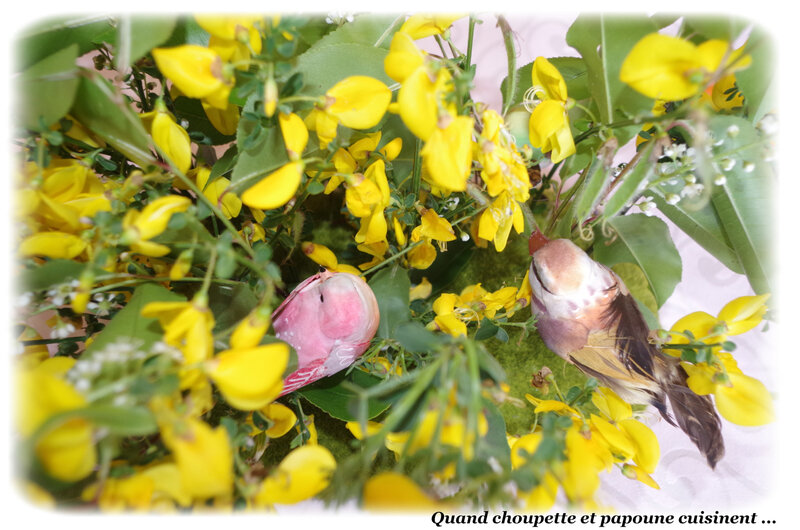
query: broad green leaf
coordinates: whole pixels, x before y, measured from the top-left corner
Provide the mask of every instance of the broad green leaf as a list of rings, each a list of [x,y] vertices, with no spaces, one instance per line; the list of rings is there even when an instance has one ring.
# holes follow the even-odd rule
[[[775,47],[772,37],[765,32],[763,28],[755,27],[752,32],[745,46],[746,53],[750,54],[752,62],[748,68],[736,73],[736,83],[745,99],[745,104],[749,110],[749,116],[753,123],[757,123],[765,114],[776,111],[777,93],[777,85],[775,73]]]
[[[135,340],[141,343],[139,347],[145,349],[162,338],[163,333],[157,319],[140,316],[143,306],[151,302],[183,301],[185,298],[156,283],[144,283],[135,289],[130,300],[124,308],[120,310],[99,334],[95,338],[84,353],[82,357],[89,357],[109,345],[119,340]]]
[[[606,203],[603,209],[603,217],[609,218],[617,214],[621,209],[635,200],[644,188],[655,167],[655,161],[651,159],[651,155],[655,142],[650,141],[645,146],[635,167],[625,173],[621,182],[617,185],[615,190]]]
[[[113,31],[112,18],[106,15],[73,15],[55,18],[48,18],[26,29],[16,39],[17,63],[17,69],[21,71],[49,56],[74,44],[78,47],[77,56],[81,56],[95,48],[94,43],[103,41],[101,37]]]
[[[716,156],[727,155],[736,161],[732,169],[724,173],[727,182],[713,187],[711,201],[731,244],[739,259],[750,284],[757,295],[772,292],[772,270],[771,245],[773,229],[771,225],[773,178],[772,167],[763,160],[762,150],[764,145],[763,139],[747,120],[732,116],[716,116],[711,118],[710,129],[715,138],[725,139]],[[732,125],[738,128],[738,133],[732,138],[726,133]],[[744,167],[745,162],[753,165],[753,170],[747,171]]]
[[[238,158],[238,151],[236,145],[232,144],[226,151],[214,164],[210,171],[209,182],[213,182],[215,179],[223,176],[232,170]]]
[[[21,105],[17,110],[17,123],[24,128],[35,130],[45,129],[66,115],[73,103],[79,82],[76,60],[78,56],[78,44],[72,44],[33,65],[22,73],[16,87],[21,97]]]
[[[399,323],[410,321],[409,298],[410,283],[407,269],[396,267],[385,268],[377,272],[368,282],[377,300],[380,314],[380,320],[377,332],[377,336],[381,338],[394,338]]]
[[[610,239],[603,237],[598,227],[594,247],[594,259],[603,264],[611,267],[619,263],[633,263],[642,270],[649,286],[655,296],[658,307],[662,306],[672,293],[676,285],[680,282],[682,270],[681,258],[671,238],[666,224],[661,219],[643,214],[634,214],[612,218],[606,221],[614,233]]]
[[[317,48],[313,47],[298,57],[297,62],[297,71],[303,74],[304,86],[301,92],[308,95],[320,96],[341,80],[354,75],[361,75],[373,77],[389,85],[394,83],[384,72],[384,60],[387,54],[386,49],[358,43],[340,43]]]
[[[580,15],[567,32],[567,43],[580,53],[587,67],[589,85],[589,89],[599,109],[601,121],[608,123],[614,121],[617,109],[620,104],[620,96],[626,86],[619,80],[619,72],[623,61],[631,49],[641,38],[657,29],[653,21],[645,17],[628,17],[597,15]]]
[[[399,24],[392,28],[393,23],[397,17],[392,15],[378,14],[365,14],[356,15],[353,21],[344,24],[326,35],[311,46],[308,51],[316,51],[327,46],[338,44],[361,44],[371,46],[375,46],[379,39],[384,37],[379,46],[388,50],[393,34],[400,28]]]
[[[163,44],[172,34],[175,29],[176,23],[175,17],[169,16],[140,16],[122,15],[118,22],[116,40],[116,52],[114,57],[115,65],[118,69],[123,70],[127,68],[149,52],[153,48]]]
[[[668,204],[665,200],[666,191],[656,186],[650,190],[653,201],[664,215],[679,228],[724,265],[734,272],[743,274],[743,270],[739,259],[730,242],[720,219],[712,205],[708,203],[697,209],[689,209],[684,201],[674,205]]]
[[[232,191],[239,193],[255,184],[262,178],[288,162],[288,158],[280,132],[277,127],[263,128],[260,121],[242,118],[239,123],[237,134],[237,140],[239,155],[231,176]],[[255,141],[245,142],[247,138],[255,138]]]
[[[381,379],[355,368],[346,377],[343,372],[321,380],[297,391],[297,393],[333,417],[345,421],[359,421],[359,395],[353,387],[364,389],[368,389],[380,383]],[[366,418],[370,419],[375,417],[387,409],[391,405],[389,401],[374,399],[368,399],[366,403]]]
[[[151,141],[138,116],[131,107],[124,96],[97,72],[83,70],[76,97],[71,110],[72,116],[91,132],[100,137],[132,161],[143,168],[155,164],[156,160],[151,152]]]
[[[655,297],[648,284],[647,279],[641,269],[636,265],[632,263],[618,263],[611,268],[621,279],[637,302],[650,329],[656,329],[660,328],[658,317],[658,306]]]

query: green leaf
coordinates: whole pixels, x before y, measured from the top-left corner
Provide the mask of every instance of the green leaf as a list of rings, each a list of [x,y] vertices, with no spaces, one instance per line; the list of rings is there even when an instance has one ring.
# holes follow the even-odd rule
[[[607,186],[608,178],[608,173],[601,156],[595,156],[591,164],[585,173],[585,178],[582,177],[580,188],[574,204],[573,214],[570,218],[570,222],[577,221],[582,222],[591,214],[600,198],[601,194]]]
[[[138,116],[132,109],[124,96],[97,72],[83,70],[75,100],[70,113],[86,128],[104,140],[136,164],[143,168],[156,164],[156,160],[151,152],[151,141]]]
[[[657,30],[653,21],[645,17],[607,17],[603,15],[580,15],[567,32],[567,43],[578,51],[583,58],[587,68],[589,89],[599,109],[601,122],[609,123],[615,120],[615,111],[620,103],[620,96],[626,86],[619,80],[619,73],[624,59],[635,44],[644,36]]]
[[[661,219],[643,214],[633,214],[609,219],[607,223],[614,233],[611,239],[603,237],[598,227],[594,247],[594,259],[603,264],[611,267],[619,263],[633,263],[641,269],[645,276],[649,287],[655,296],[658,307],[662,306],[672,293],[676,285],[680,282],[682,269],[681,258],[671,238],[666,224]]]
[[[152,414],[146,407],[138,406],[115,406],[98,404],[74,411],[77,416],[82,417],[97,426],[108,429],[110,433],[119,436],[142,436],[152,434],[158,431],[158,427]]]
[[[711,201],[733,248],[737,255],[751,286],[757,294],[770,293],[774,287],[770,280],[773,270],[771,253],[772,229],[771,224],[773,176],[770,164],[764,161],[762,155],[763,139],[747,120],[732,116],[716,116],[711,119],[710,129],[715,138],[725,139],[718,156],[728,153],[736,162],[732,169],[725,172],[726,182],[722,185],[715,185],[712,192]],[[725,133],[732,126],[738,127],[738,133],[732,138]],[[744,161],[754,165],[754,169],[749,172],[743,168]]]
[[[756,26],[753,30],[745,47],[745,53],[750,54],[752,61],[751,65],[742,71],[736,73],[736,83],[745,99],[745,103],[749,111],[749,116],[752,122],[756,123],[766,114],[776,110],[777,93],[777,85],[775,73],[775,48],[773,40],[762,28]]]
[[[232,191],[238,193],[254,185],[262,178],[288,162],[288,158],[280,132],[277,127],[262,128],[261,122],[242,118],[239,123],[237,134],[237,142],[239,146],[239,155],[231,175]],[[252,135],[257,135],[255,142],[245,148],[245,140]]]
[[[235,165],[238,158],[238,151],[236,145],[232,144],[226,151],[214,164],[209,175],[208,181],[211,182],[231,171]]]
[[[18,81],[17,88],[22,103],[18,110],[17,120],[20,126],[33,130],[40,130],[45,129],[65,116],[72,105],[79,84],[78,71],[75,62],[78,56],[78,44],[72,44],[40,61],[23,72]]]
[[[312,45],[308,51],[316,51],[327,46],[338,44],[360,44],[372,47],[376,44],[379,38],[384,37],[379,47],[388,49],[393,35],[400,26],[396,26],[393,31],[384,36],[385,33],[392,25],[397,16],[378,14],[362,14],[355,16],[353,21],[347,23],[332,31]]]
[[[145,283],[135,289],[130,300],[124,308],[120,310],[99,334],[95,338],[81,357],[89,357],[114,342],[120,340],[136,340],[142,343],[141,348],[146,349],[162,338],[163,333],[157,319],[144,317],[141,314],[142,308],[150,302],[163,302],[184,301],[185,298],[156,283]]]
[[[474,340],[479,341],[484,340],[495,337],[495,336],[500,328],[496,325],[490,320],[488,318],[484,317],[480,324],[480,325],[474,336]]]
[[[674,205],[668,204],[665,200],[666,191],[658,186],[650,189],[653,201],[665,216],[692,239],[729,269],[736,273],[743,274],[742,266],[737,255],[730,242],[720,219],[711,203],[706,203],[700,209],[688,208],[686,202],[682,201]],[[674,191],[679,192],[679,188]]]
[[[258,304],[258,300],[250,287],[246,284],[239,284],[235,286],[214,284],[209,289],[209,306],[215,319],[214,333],[230,328],[247,316]]]
[[[176,25],[176,18],[167,16],[150,17],[122,15],[118,23],[116,39],[116,53],[114,57],[115,66],[120,70],[124,70],[144,56],[153,48],[162,44],[172,35]]]
[[[319,47],[313,47],[297,58],[297,71],[303,75],[304,86],[301,92],[308,95],[321,96],[335,84],[345,78],[356,75],[363,75],[373,77],[389,85],[394,83],[384,72],[384,60],[387,54],[386,49],[358,43],[342,43]]]
[[[30,269],[26,269],[22,275],[21,284],[25,290],[37,291],[44,290],[54,285],[65,283],[71,280],[79,278],[81,274],[89,265],[71,260],[61,259],[56,259],[48,261],[42,265]],[[103,271],[96,269],[97,274]]]
[[[345,376],[343,372],[320,380],[297,391],[303,397],[333,417],[345,421],[359,421],[359,393],[353,388],[368,389],[380,383],[380,379],[361,370],[355,369]],[[366,409],[367,419],[373,418],[385,411],[390,405],[389,401],[377,399],[368,399]]]
[[[442,337],[426,329],[424,325],[416,321],[406,321],[398,324],[395,330],[395,337],[403,348],[408,351],[416,353],[426,353],[434,351],[445,342]]]
[[[611,268],[622,280],[639,305],[644,307],[647,310],[642,312],[647,322],[651,329],[661,328],[658,322],[658,306],[654,295],[641,268],[632,263],[618,263]]]
[[[394,338],[399,324],[410,320],[409,301],[410,282],[407,269],[396,266],[389,268],[385,268],[377,272],[368,282],[377,300],[380,314],[380,320],[377,332],[377,336],[381,338]]]
[[[69,47],[76,43],[78,57],[94,49],[94,43],[100,41],[102,36],[113,30],[111,18],[105,15],[93,16],[74,15],[62,17],[52,18],[44,20],[25,30],[17,37],[16,48],[18,52],[17,61],[17,69],[21,71],[49,56]]]
[[[742,18],[738,18],[716,15],[712,16],[704,15],[685,15],[684,22],[687,28],[687,33],[699,33],[697,40],[701,42],[712,39],[718,39],[730,42],[735,40],[750,23],[750,21]]]
[[[641,157],[635,167],[630,171],[625,174],[621,183],[617,185],[616,189],[606,203],[603,209],[603,217],[608,218],[612,217],[618,213],[623,207],[632,202],[640,194],[646,183],[652,174],[656,164],[650,158],[655,142],[649,141],[641,153]]]

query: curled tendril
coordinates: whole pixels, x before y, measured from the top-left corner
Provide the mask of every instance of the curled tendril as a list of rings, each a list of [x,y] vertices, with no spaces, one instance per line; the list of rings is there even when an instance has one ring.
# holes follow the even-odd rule
[[[588,226],[581,224],[579,227],[579,236],[583,241],[590,242],[594,239],[594,234],[591,228]]]
[[[611,243],[617,238],[617,233],[609,223],[604,219],[601,223],[601,232],[604,238],[608,239],[607,244]]]
[[[544,88],[540,86],[536,85],[532,86],[524,93],[522,102],[524,107],[527,111],[532,112],[535,107],[542,101],[538,96],[540,94],[544,94],[545,92]]]

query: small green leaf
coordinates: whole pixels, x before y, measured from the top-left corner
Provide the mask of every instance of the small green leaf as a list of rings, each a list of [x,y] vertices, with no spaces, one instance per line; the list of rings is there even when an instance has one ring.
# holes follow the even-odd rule
[[[500,328],[493,323],[492,321],[485,317],[484,317],[480,324],[480,325],[474,336],[474,340],[479,341],[484,340],[495,337],[495,336]]]
[[[594,259],[610,267],[620,263],[634,263],[642,270],[649,286],[655,296],[658,307],[662,306],[672,293],[676,285],[680,282],[682,269],[681,258],[671,238],[666,224],[661,219],[643,214],[633,214],[612,218],[607,221],[608,225],[613,228],[614,234],[611,239],[604,238],[598,228],[594,248]]]
[[[17,89],[23,103],[18,107],[17,120],[20,126],[33,130],[46,130],[53,124],[65,116],[71,107],[77,91],[79,82],[77,66],[75,62],[78,56],[78,44],[72,44],[40,61],[23,72],[18,81]]]
[[[354,20],[343,25],[327,34],[312,45],[308,50],[316,52],[327,46],[338,44],[359,44],[371,46],[375,46],[379,38],[383,37],[380,47],[388,49],[394,34],[400,26],[396,25],[393,31],[389,31],[396,16],[381,14],[361,14],[355,16]]]
[[[338,82],[349,76],[360,75],[370,76],[389,85],[394,83],[386,74],[384,68],[384,60],[387,54],[386,49],[358,43],[340,43],[319,47],[313,47],[298,57],[297,62],[297,71],[303,75],[304,86],[301,92],[308,95],[321,96]]]
[[[144,283],[136,288],[130,300],[124,308],[117,313],[114,317],[96,337],[81,357],[89,357],[117,340],[136,340],[142,343],[141,348],[146,349],[154,343],[161,340],[163,333],[157,319],[144,317],[140,313],[144,306],[151,302],[184,301],[183,297],[156,283]]]
[[[127,68],[149,52],[153,48],[163,44],[172,34],[176,25],[175,17],[162,16],[150,17],[123,15],[118,21],[116,40],[116,53],[114,57],[115,65],[118,69],[123,70]]]
[[[368,283],[376,297],[380,313],[380,321],[377,336],[383,338],[394,338],[399,324],[410,320],[409,301],[410,280],[406,268],[396,267],[382,269],[373,276]]]
[[[358,413],[359,405],[359,394],[352,388],[368,389],[380,383],[380,379],[361,370],[354,369],[346,377],[343,372],[321,380],[297,391],[303,397],[333,417],[345,421],[359,421]],[[375,399],[368,399],[367,404],[367,419],[374,418],[389,407],[390,401]]]
[[[424,325],[416,321],[406,321],[398,324],[395,330],[395,337],[403,348],[408,351],[418,353],[425,353],[434,351],[444,343],[442,336],[434,333],[426,329]]]
[[[16,48],[18,52],[17,63],[18,70],[23,70],[49,56],[73,45],[78,45],[77,56],[81,56],[95,48],[95,43],[101,41],[103,36],[113,32],[112,19],[106,15],[87,16],[83,15],[73,15],[46,19],[26,29],[19,35]]]
[[[277,127],[263,128],[261,122],[250,119],[242,118],[239,123],[237,134],[237,142],[239,146],[239,154],[231,176],[232,192],[239,193],[256,184],[259,180],[288,162],[288,158],[281,135]],[[256,141],[244,149],[245,140],[255,134]]]

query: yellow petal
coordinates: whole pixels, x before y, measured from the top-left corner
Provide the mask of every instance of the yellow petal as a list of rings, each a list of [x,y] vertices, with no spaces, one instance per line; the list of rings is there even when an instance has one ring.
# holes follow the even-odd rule
[[[431,80],[426,68],[418,68],[406,78],[398,92],[397,101],[401,118],[410,131],[425,142],[437,128],[438,118],[438,101],[437,89],[446,85],[452,78],[445,68],[437,74],[437,81]]]
[[[635,449],[633,461],[647,473],[654,473],[660,457],[660,447],[656,436],[651,429],[639,421],[632,419],[623,419],[617,423],[621,430],[625,432],[630,440],[633,444]]]
[[[592,403],[609,419],[616,422],[628,418],[632,417],[632,409],[630,405],[624,401],[612,390],[606,387],[599,387],[592,395]]]
[[[574,142],[571,135],[567,114],[563,103],[555,100],[546,100],[537,105],[531,114],[529,121],[529,134],[531,145],[546,153],[552,151],[551,159],[554,163],[562,160],[575,152]]]
[[[424,209],[421,213],[421,227],[420,235],[426,238],[441,241],[451,241],[456,239],[453,229],[449,222],[444,218],[440,216],[432,209]]]
[[[87,247],[87,243],[77,236],[62,232],[53,231],[49,232],[42,232],[29,236],[22,241],[20,245],[20,254],[25,257],[34,256],[42,256],[57,259],[73,259],[80,255]]]
[[[435,15],[417,14],[409,17],[400,28],[399,32],[408,34],[411,38],[415,40],[430,36],[441,34],[451,26],[453,22],[466,16],[462,14],[452,15],[439,14]]]
[[[279,121],[282,134],[288,155],[291,160],[299,160],[306,146],[308,139],[308,131],[302,119],[294,113],[288,114],[279,114]]]
[[[466,182],[470,174],[472,159],[472,141],[473,121],[471,117],[465,116],[458,116],[451,120],[449,124],[443,129],[435,127],[428,138],[421,152],[428,175],[433,184],[448,191],[466,191]]]
[[[567,98],[567,89],[565,81],[557,68],[544,57],[537,57],[532,66],[532,86],[538,89],[537,95],[543,100],[554,100],[566,102]]]
[[[356,439],[361,440],[365,439],[365,434],[361,428],[360,423],[355,421],[351,421],[346,423],[346,427],[353,435]],[[366,436],[371,436],[379,431],[384,426],[380,423],[372,421],[368,421],[366,427]]]
[[[388,226],[382,209],[378,208],[374,208],[371,215],[361,218],[361,226],[354,238],[356,242],[367,245],[381,242],[385,240],[388,228]]]
[[[547,512],[554,506],[559,484],[554,475],[548,471],[545,474],[540,484],[528,493],[521,493],[520,495],[524,501],[526,509],[537,512]]]
[[[224,109],[220,109],[202,100],[202,106],[207,117],[217,131],[224,135],[233,135],[236,133],[239,121],[239,109],[238,105],[228,104]]]
[[[424,299],[431,295],[432,289],[432,284],[428,281],[426,277],[423,277],[419,284],[414,286],[410,290],[409,297],[411,301],[418,299]]]
[[[242,202],[251,207],[266,210],[281,207],[290,201],[294,196],[300,184],[302,176],[302,165],[298,162],[290,162],[268,175],[256,184],[245,191],[242,195]]]
[[[36,455],[49,475],[66,482],[73,482],[84,478],[92,472],[97,462],[92,427],[86,420],[78,418],[67,421],[50,431],[39,439],[35,447]]]
[[[402,474],[394,472],[382,472],[369,479],[364,487],[363,496],[364,507],[368,510],[383,511],[389,510],[412,511],[428,511],[435,507],[436,503],[424,493],[418,485],[408,477]]]
[[[402,149],[402,138],[398,137],[399,138],[395,138],[386,144],[380,151],[384,155],[388,161],[394,160],[400,153]]]
[[[767,294],[758,296],[746,296],[737,298],[725,305],[718,315],[719,319],[725,321],[730,335],[736,335],[747,332],[759,324],[767,310],[766,302],[770,295]]]
[[[615,426],[603,418],[596,415],[592,414],[590,418],[590,425],[605,439],[613,453],[620,454],[626,459],[631,458],[635,453],[635,446],[628,437]]]
[[[302,251],[311,259],[316,263],[330,270],[335,270],[338,266],[338,261],[334,253],[327,247],[323,245],[310,242],[302,242],[301,247]]]
[[[219,88],[223,83],[221,76],[222,60],[216,52],[203,46],[189,44],[170,48],[156,48],[151,51],[159,69],[165,76],[173,82],[182,93],[191,98],[204,98]]]
[[[516,469],[532,458],[543,438],[543,434],[539,431],[534,433],[530,433],[522,436],[516,441],[511,449],[511,459],[512,469]]]
[[[384,66],[386,73],[391,79],[402,83],[407,78],[425,62],[425,54],[417,48],[412,38],[409,34],[402,32],[396,32],[390,45],[389,52],[384,60]]]
[[[626,464],[623,467],[622,471],[625,476],[632,479],[637,480],[655,489],[660,489],[659,485],[655,481],[646,471],[639,467]]]
[[[282,388],[282,376],[289,357],[289,347],[284,343],[274,343],[266,345],[243,349],[235,349],[223,351],[206,363],[206,373],[231,405],[241,410],[254,410],[264,407],[278,397]]]
[[[732,386],[718,385],[715,394],[715,402],[718,410],[723,417],[736,425],[749,426],[758,426],[767,424],[774,420],[774,414],[772,398],[769,392],[761,382],[751,377],[742,374],[730,373],[728,375]]]
[[[230,342],[231,349],[236,349],[234,350],[256,347],[267,332],[271,323],[271,317],[269,312],[263,307],[260,306],[256,308],[238,324],[231,335]]]
[[[377,125],[385,113],[391,99],[391,92],[387,86],[379,80],[366,76],[351,76],[339,82],[326,92],[326,96],[333,101],[326,108],[327,113],[336,117],[346,127],[358,129],[366,129]]]
[[[154,142],[159,149],[164,153],[180,172],[185,173],[188,171],[191,165],[191,143],[188,134],[185,129],[176,123],[172,117],[167,114],[162,112],[157,112],[152,121],[151,132]]]
[[[695,393],[699,395],[707,395],[713,393],[716,389],[716,382],[713,380],[718,371],[706,363],[699,363],[693,364],[682,361],[681,365],[687,373],[687,386]]]
[[[336,467],[335,459],[325,447],[318,445],[305,445],[290,452],[281,462],[273,474],[264,480],[259,491],[256,496],[256,501],[261,504],[292,504],[309,499],[326,488],[330,482],[330,478]]]
[[[265,431],[266,435],[271,438],[278,438],[289,432],[297,422],[297,418],[293,411],[287,407],[279,403],[272,403],[261,410],[261,413],[271,421],[273,422],[273,425]]]
[[[172,215],[179,212],[185,212],[191,204],[191,200],[186,197],[175,195],[169,195],[160,197],[147,205],[135,219],[132,225],[138,230],[138,234],[141,239],[148,240],[162,233],[166,228]]]
[[[644,37],[633,47],[621,66],[620,79],[641,93],[651,98],[672,101],[680,100],[692,96],[702,87],[692,76],[703,67],[703,62],[696,46],[687,40],[657,33],[653,33]]]

